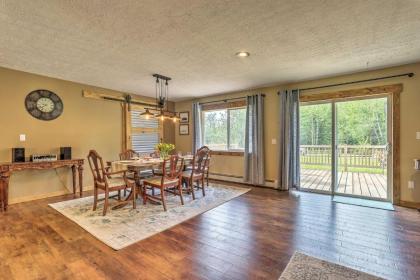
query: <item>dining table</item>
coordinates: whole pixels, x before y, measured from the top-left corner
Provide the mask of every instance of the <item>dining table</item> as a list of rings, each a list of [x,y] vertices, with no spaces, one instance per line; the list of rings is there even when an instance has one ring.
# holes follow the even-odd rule
[[[152,171],[153,169],[157,169],[161,168],[162,164],[163,164],[164,160],[160,158],[152,158],[146,157],[148,158],[136,158],[128,160],[119,160],[108,162],[108,164],[111,168],[112,172],[120,171],[124,170],[133,173],[134,177],[134,181],[136,182],[137,188],[143,196],[143,190],[141,187],[140,180],[145,178],[142,174],[148,171]],[[184,159],[184,167],[192,162],[193,158],[193,155],[184,155],[179,157]],[[126,200],[132,199],[132,192],[127,196]]]

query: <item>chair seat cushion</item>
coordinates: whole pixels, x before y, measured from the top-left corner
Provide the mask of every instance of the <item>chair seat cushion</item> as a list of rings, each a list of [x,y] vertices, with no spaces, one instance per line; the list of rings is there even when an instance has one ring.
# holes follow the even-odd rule
[[[184,171],[182,174],[182,177],[186,178],[190,178],[191,176],[192,170],[186,170],[188,171]],[[196,178],[201,178],[203,175],[203,173],[199,172],[201,173],[194,172],[194,173],[193,177]]]
[[[124,187],[126,186],[126,182],[124,181],[123,177],[115,177],[111,178],[107,178],[108,186],[110,188],[120,187]],[[127,178],[128,183],[130,184],[134,184],[134,180]]]
[[[161,184],[162,176],[155,176],[155,177],[144,179],[143,183],[146,184],[160,185]],[[177,184],[179,180],[177,179],[179,178],[171,179],[165,178],[164,183],[164,185],[173,184]]]

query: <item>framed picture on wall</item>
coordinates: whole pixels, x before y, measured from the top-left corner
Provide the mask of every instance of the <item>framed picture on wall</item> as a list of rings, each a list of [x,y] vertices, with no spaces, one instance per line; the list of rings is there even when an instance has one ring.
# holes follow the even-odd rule
[[[187,111],[185,112],[181,112],[179,113],[180,119],[180,123],[189,123],[189,112]]]
[[[179,135],[189,135],[189,124],[180,124],[179,127]]]

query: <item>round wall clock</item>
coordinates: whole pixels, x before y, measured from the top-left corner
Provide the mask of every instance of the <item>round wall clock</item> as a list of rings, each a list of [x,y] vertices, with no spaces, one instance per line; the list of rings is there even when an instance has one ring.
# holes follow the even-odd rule
[[[25,100],[25,106],[30,115],[38,119],[42,120],[46,120],[46,121],[55,119],[61,115],[63,111],[63,103],[59,96],[52,92],[48,90],[41,89],[30,92],[27,96]]]

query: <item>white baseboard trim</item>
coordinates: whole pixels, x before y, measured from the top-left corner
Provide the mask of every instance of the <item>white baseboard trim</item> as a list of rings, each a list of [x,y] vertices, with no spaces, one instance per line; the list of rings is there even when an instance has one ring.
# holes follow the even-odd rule
[[[231,175],[223,174],[209,174],[209,179],[220,180],[229,182],[240,183],[244,183],[243,178],[242,176]],[[275,183],[275,182],[266,180],[264,185],[262,185],[263,187],[276,188]]]

